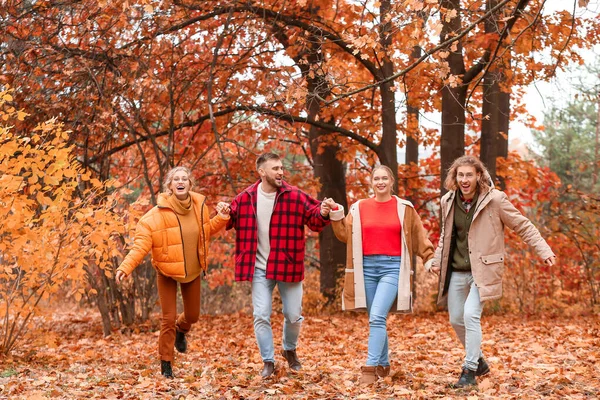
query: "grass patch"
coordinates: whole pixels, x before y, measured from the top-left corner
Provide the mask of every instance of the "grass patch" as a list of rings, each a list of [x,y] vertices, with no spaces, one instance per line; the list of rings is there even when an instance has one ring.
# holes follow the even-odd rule
[[[10,368],[0,372],[0,377],[5,378],[6,378],[17,375],[18,374],[17,370],[13,369],[14,368]]]

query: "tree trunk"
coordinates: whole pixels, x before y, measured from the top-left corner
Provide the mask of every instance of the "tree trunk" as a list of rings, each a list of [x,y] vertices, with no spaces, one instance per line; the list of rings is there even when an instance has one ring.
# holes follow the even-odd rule
[[[344,206],[344,210],[348,209],[346,198],[345,164],[335,157],[340,147],[336,145],[326,145],[320,155],[318,150],[320,139],[326,132],[314,127],[309,132],[312,155],[313,153],[314,173],[315,177],[319,179],[321,185],[318,196],[319,200],[328,196]],[[319,234],[320,272],[320,291],[331,303],[335,298],[335,292],[346,263],[346,257],[345,244],[335,238],[332,227],[328,226]]]
[[[464,154],[464,144],[465,112],[464,108],[466,97],[466,87],[451,88],[447,86],[442,89],[442,130],[440,147],[441,167],[441,195],[445,194],[444,182],[446,178],[448,169],[453,161]]]
[[[150,314],[155,308],[158,300],[157,279],[156,275],[157,273],[150,260],[146,259],[142,264],[138,266],[132,275],[133,281],[134,293],[136,298],[139,299],[140,307],[137,317],[144,321],[148,320],[150,318]]]
[[[498,131],[497,106],[497,94],[499,90],[497,81],[497,77],[490,73],[483,78],[483,93],[482,116],[480,148],[480,159],[486,165],[491,177],[495,182],[496,176],[496,162],[495,139],[495,135]]]
[[[412,164],[419,165],[419,109],[415,107],[409,105],[407,108],[407,128],[406,151],[405,163],[408,165]]]
[[[109,279],[105,275],[104,280],[107,288],[110,292],[109,294],[112,313],[111,314],[113,320],[120,325],[120,321],[122,321],[124,325],[129,326],[135,322],[135,298],[128,296],[128,293],[124,294],[119,288],[118,290],[116,282],[113,278]],[[129,279],[135,279],[133,276]],[[140,300],[144,302],[144,299]],[[120,319],[118,318],[120,313]]]
[[[112,327],[109,309],[105,297],[105,290],[101,289],[102,291],[97,294],[95,298],[97,306],[101,316],[103,331],[104,336],[109,336],[112,331]]]
[[[484,79],[484,92],[482,110],[482,114],[484,118],[482,122],[480,157],[486,166],[493,181],[498,181],[501,189],[505,190],[503,180],[498,179],[496,172],[496,162],[498,157],[507,157],[508,153],[508,131],[510,108],[510,94],[501,91],[499,82],[504,81],[504,74],[500,72],[488,73]]]
[[[501,85],[506,79],[504,72],[505,68],[509,68],[509,65],[503,65],[503,60],[498,60],[497,65],[487,73],[483,80],[483,92],[481,139],[480,146],[480,158],[486,166],[493,181],[497,182],[496,165],[497,157],[507,157],[508,153],[508,134],[510,110],[510,93],[502,90]],[[501,16],[498,12],[486,19],[485,26],[485,32],[489,34],[500,34],[500,26],[498,22]],[[487,0],[487,9],[490,9],[497,5],[498,0]],[[505,189],[503,180],[499,180],[500,189]]]
[[[600,153],[600,93],[598,94],[597,109],[596,132],[595,141],[594,164],[593,168],[592,183],[592,188],[591,186],[592,191],[595,190],[596,185],[598,181],[598,174],[600,166],[600,157],[599,159]]]
[[[110,335],[112,331],[111,311],[110,310],[109,301],[106,300],[109,295],[108,290],[101,275],[103,271],[99,269],[94,259],[90,258],[88,261],[88,265],[84,267],[86,279],[88,283],[96,292],[95,296],[91,297],[91,300],[95,302],[101,315],[103,331],[104,336]]]
[[[382,139],[377,154],[380,160],[381,164],[388,166],[393,171],[395,183],[394,189],[397,193],[398,187],[397,133],[394,84],[393,81],[380,84],[379,86],[381,95]],[[391,4],[390,0],[382,0],[380,9],[379,39],[385,53],[381,68],[381,75],[378,79],[384,79],[389,77],[394,74],[393,64],[388,55],[389,49],[392,43],[392,26],[390,22],[386,20],[386,16],[390,12]]]
[[[420,111],[418,105],[413,102],[410,96],[410,89],[406,94],[407,110],[407,130],[406,149],[405,164],[409,165],[413,163],[418,166],[419,162],[419,145],[420,141],[419,128],[420,128],[419,121],[419,113]],[[411,63],[421,57],[423,51],[419,45],[413,47],[411,55]],[[428,16],[420,10],[417,14],[421,19],[423,23],[422,28],[423,30]]]
[[[446,178],[448,168],[453,161],[464,154],[465,107],[467,87],[459,81],[464,77],[465,72],[465,68],[462,50],[462,43],[458,41],[455,51],[450,50],[447,60],[450,70],[450,75],[457,77],[458,81],[454,87],[446,83],[442,89],[442,120],[440,149],[441,165],[441,195],[445,194],[444,182]],[[460,0],[443,0],[441,4],[447,11],[455,10],[458,14],[448,22],[444,15],[442,16],[443,26],[441,33],[441,41],[446,41],[454,32],[459,32],[461,27],[460,11]]]

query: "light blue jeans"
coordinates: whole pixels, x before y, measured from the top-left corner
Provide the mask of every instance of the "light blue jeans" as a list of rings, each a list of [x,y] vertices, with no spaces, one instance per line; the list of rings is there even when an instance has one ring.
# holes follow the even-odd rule
[[[282,346],[284,350],[292,350],[296,349],[297,344],[303,319],[301,314],[302,308],[302,282],[282,282],[269,279],[266,279],[266,270],[255,268],[252,284],[252,296],[254,323],[254,329],[259,349],[263,362],[274,362],[274,353],[273,334],[271,325],[272,301],[272,294],[275,286],[277,285],[282,301],[284,318]]]
[[[389,366],[388,349],[387,320],[387,316],[396,298],[398,290],[398,283],[400,267],[400,256],[371,255],[373,256],[363,256],[363,270],[367,304],[367,309],[369,317],[369,330],[367,366]]]
[[[482,312],[483,306],[480,300],[479,293],[472,276],[471,272],[463,272],[454,270],[451,274],[451,277],[448,289],[448,306],[450,322],[459,339],[465,348],[466,354],[465,360],[463,366],[476,372],[478,364],[478,359],[483,356],[481,351],[482,333],[480,320]]]

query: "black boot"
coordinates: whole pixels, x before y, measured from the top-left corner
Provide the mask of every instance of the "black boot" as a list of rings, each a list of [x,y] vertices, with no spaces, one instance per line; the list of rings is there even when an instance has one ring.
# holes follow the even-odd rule
[[[167,361],[161,360],[161,374],[167,378],[174,378],[172,370],[171,362],[169,361]]]
[[[490,371],[489,365],[487,364],[486,360],[482,357],[480,357],[478,361],[478,366],[475,375],[478,376],[483,376],[489,373]]]
[[[187,349],[187,348],[186,334],[182,331],[176,330],[176,334],[175,347],[177,351],[181,353],[185,353]]]
[[[477,385],[475,376],[476,372],[468,369],[467,368],[463,368],[461,375],[458,381],[453,387],[456,388],[461,388],[469,386],[475,386]]]
[[[290,368],[295,371],[299,371],[301,368],[301,364],[297,356],[296,350],[292,350],[284,350],[282,351],[282,355],[287,361]]]
[[[263,379],[270,377],[275,371],[275,366],[273,362],[264,362],[264,365],[261,375]]]

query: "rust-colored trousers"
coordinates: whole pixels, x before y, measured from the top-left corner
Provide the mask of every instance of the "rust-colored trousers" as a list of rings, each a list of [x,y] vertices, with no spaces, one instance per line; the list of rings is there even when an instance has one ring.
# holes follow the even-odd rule
[[[174,346],[176,335],[176,329],[182,332],[187,333],[190,329],[192,324],[198,321],[200,309],[201,276],[188,283],[180,283],[183,302],[184,311],[177,319],[177,288],[178,282],[157,272],[157,284],[159,297],[162,310],[160,335],[159,338],[159,355],[161,360],[172,362],[174,357]]]

